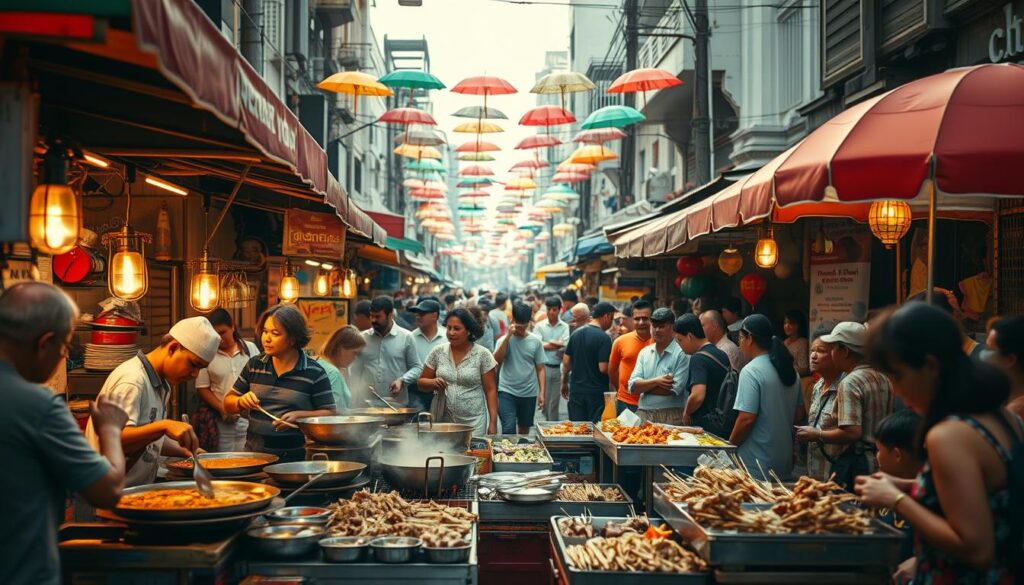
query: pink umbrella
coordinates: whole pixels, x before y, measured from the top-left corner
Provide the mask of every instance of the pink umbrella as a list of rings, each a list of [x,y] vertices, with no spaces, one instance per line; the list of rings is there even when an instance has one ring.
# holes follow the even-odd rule
[[[608,127],[610,128],[600,128],[581,131],[573,138],[574,142],[593,144],[601,144],[611,141],[624,139],[627,135],[625,132],[618,128]]]
[[[462,169],[458,173],[459,176],[491,176],[495,174],[490,168],[482,165],[473,165]]]
[[[527,111],[520,119],[519,124],[526,126],[551,126],[569,124],[576,121],[576,117],[569,111],[563,108],[551,105],[537,107]]]
[[[550,166],[550,163],[543,161],[530,159],[532,160],[525,160],[515,163],[510,169],[510,171],[514,171],[522,169],[535,169],[546,168]]]
[[[586,181],[591,177],[587,174],[565,172],[561,172],[554,175],[551,181],[553,183],[574,183]]]
[[[519,142],[515,147],[515,149],[527,149],[540,148],[560,145],[562,142],[556,137],[548,135],[534,135],[526,138]]]

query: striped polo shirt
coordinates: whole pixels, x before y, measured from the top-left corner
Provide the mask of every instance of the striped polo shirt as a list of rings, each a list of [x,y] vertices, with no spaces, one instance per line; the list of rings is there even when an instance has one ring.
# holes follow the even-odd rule
[[[330,382],[323,367],[300,350],[300,357],[293,369],[280,376],[275,371],[271,357],[265,354],[251,358],[242,370],[231,391],[241,395],[251,391],[259,398],[261,407],[278,417],[295,410],[315,410],[324,409],[337,410]],[[289,429],[279,432],[274,429],[271,419],[257,409],[248,412],[249,425],[248,432],[252,434],[281,438],[293,438],[301,440],[303,436],[298,429]]]

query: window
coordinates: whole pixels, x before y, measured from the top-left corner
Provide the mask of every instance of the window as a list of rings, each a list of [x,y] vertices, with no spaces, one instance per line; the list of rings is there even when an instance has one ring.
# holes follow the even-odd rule
[[[803,12],[798,5],[796,8],[784,13],[779,21],[779,33],[778,37],[779,47],[779,102],[780,110],[788,109],[799,104],[802,98],[803,90]]]
[[[359,157],[355,157],[353,167],[353,190],[358,193],[362,193],[362,162]]]

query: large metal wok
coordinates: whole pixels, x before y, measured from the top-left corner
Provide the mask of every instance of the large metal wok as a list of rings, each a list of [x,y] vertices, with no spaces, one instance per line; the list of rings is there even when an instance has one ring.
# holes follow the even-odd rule
[[[152,520],[185,520],[220,517],[236,515],[265,508],[281,492],[278,488],[258,483],[240,481],[214,480],[213,484],[216,494],[231,490],[248,492],[253,495],[253,499],[244,503],[219,505],[201,508],[148,508],[130,507],[124,497],[139,493],[166,490],[196,489],[196,483],[192,480],[142,485],[125,489],[122,500],[112,509],[115,513],[125,518]]]
[[[418,412],[416,408],[406,407],[396,407],[394,409],[386,407],[372,407],[348,409],[344,411],[344,415],[367,416],[376,417],[384,419],[384,424],[389,427],[394,427],[406,424],[415,418]]]
[[[441,453],[464,454],[469,448],[475,428],[470,425],[451,423],[433,423],[430,413],[419,413],[417,417],[417,424],[388,429],[384,435],[384,451],[392,450],[410,442],[423,448],[425,453]]]
[[[350,485],[353,481],[367,466],[362,463],[346,461],[328,461],[326,455],[316,453],[313,460],[276,464],[265,467],[264,472],[268,474],[273,481],[279,485],[299,485],[304,484],[319,476],[316,482],[318,488]]]
[[[384,424],[384,419],[380,417],[358,416],[325,416],[323,417],[311,417],[296,419],[296,423],[309,440],[317,443],[334,445],[357,446],[369,445],[371,438]]]
[[[443,490],[454,485],[464,485],[475,470],[479,458],[463,455],[443,454],[428,456],[408,456],[384,455],[379,463],[385,478],[392,487],[401,490],[417,490],[422,489],[425,496],[440,494]]]
[[[219,452],[217,453],[204,453],[196,456],[205,469],[215,478],[227,478],[248,475],[260,472],[263,467],[274,463],[279,459],[276,455],[254,452]],[[189,458],[169,458],[166,462],[167,468],[180,475],[191,476],[193,471],[192,463]],[[225,461],[229,462],[243,459],[260,461],[244,465],[232,465],[221,467],[215,465],[211,466],[209,462],[215,460]]]

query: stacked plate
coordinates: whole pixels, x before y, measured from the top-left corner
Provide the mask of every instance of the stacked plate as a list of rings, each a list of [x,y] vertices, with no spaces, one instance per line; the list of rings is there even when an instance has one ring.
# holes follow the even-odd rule
[[[124,345],[100,345],[85,343],[85,369],[91,371],[112,371],[122,363],[135,356],[139,349],[138,344]]]

